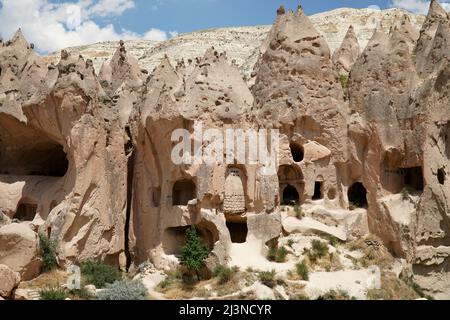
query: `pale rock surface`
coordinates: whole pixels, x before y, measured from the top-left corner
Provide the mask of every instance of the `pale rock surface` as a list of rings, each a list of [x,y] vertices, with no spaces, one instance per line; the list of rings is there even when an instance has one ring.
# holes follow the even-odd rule
[[[29,280],[39,275],[41,264],[41,260],[39,252],[39,242],[38,235],[26,225],[13,223],[0,228],[0,263],[7,266],[21,275],[22,280]]]
[[[353,65],[356,61],[361,52],[361,49],[358,42],[353,26],[350,26],[344,39],[341,45],[334,53],[332,57],[333,61],[338,73],[341,75],[347,75],[350,71]]]
[[[21,280],[19,273],[16,272],[12,270],[7,266],[6,265],[0,264],[0,297],[6,298],[10,297],[14,289],[17,287]]]

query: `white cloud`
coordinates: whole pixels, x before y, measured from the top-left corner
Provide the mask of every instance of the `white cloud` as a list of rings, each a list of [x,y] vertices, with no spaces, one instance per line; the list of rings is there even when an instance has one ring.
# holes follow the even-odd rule
[[[377,5],[370,5],[369,4],[368,9],[377,10],[381,10],[381,8]]]
[[[135,7],[134,0],[100,0],[97,4],[93,5],[90,9],[90,13],[97,14],[103,17],[114,15],[121,15],[125,10],[131,9]]]
[[[431,1],[421,0],[392,0],[391,3],[391,7],[401,8],[417,14],[427,14],[429,8],[430,2]],[[450,11],[450,0],[441,0],[440,3],[442,7],[448,11]]]
[[[147,40],[162,41],[166,40],[167,38],[167,33],[164,31],[157,29],[152,28],[144,34],[143,38]]]
[[[123,39],[128,40],[141,38],[158,41],[166,40],[170,35],[166,32],[158,29],[152,28],[143,35],[124,29],[116,30],[112,24],[101,26],[93,20],[96,15],[103,18],[119,16],[125,11],[134,7],[134,0],[78,0],[72,3],[53,3],[48,0],[0,0],[0,32],[6,40],[20,27],[28,40],[36,45],[37,49],[44,52],[52,52],[67,47],[88,44],[97,42]]]

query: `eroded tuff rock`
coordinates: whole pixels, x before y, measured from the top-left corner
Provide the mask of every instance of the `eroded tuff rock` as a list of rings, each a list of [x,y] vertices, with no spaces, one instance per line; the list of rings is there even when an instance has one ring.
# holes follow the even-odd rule
[[[20,275],[16,272],[15,272],[8,267],[0,264],[0,297],[7,298],[11,296],[13,290],[17,287],[21,280]]]
[[[179,35],[166,41],[158,42],[146,40],[133,40],[125,41],[127,51],[137,59],[140,67],[151,72],[159,65],[164,56],[168,56],[174,66],[180,59],[191,60],[203,55],[208,48],[214,46],[218,52],[227,52],[229,62],[234,60],[239,67],[239,70],[244,77],[250,78],[260,53],[265,51],[265,41],[272,26],[253,26],[249,27],[235,27],[203,30]],[[361,48],[364,49],[379,22],[384,31],[388,32],[390,27],[404,14],[408,16],[415,27],[419,30],[426,17],[417,15],[401,9],[393,8],[385,10],[342,8],[310,16],[310,19],[317,30],[327,41],[332,52],[339,48],[350,25],[353,26]],[[87,59],[91,59],[97,72],[101,69],[102,64],[111,60],[119,45],[119,41],[111,41],[77,47],[66,48],[73,55],[82,55]],[[44,58],[48,61],[55,63],[59,60],[59,51]]]
[[[239,72],[236,64],[217,48],[210,48],[195,58],[180,59],[176,64],[166,55],[151,74],[141,70],[136,59],[127,53],[125,43],[120,43],[111,61],[103,64],[99,77],[94,73],[94,61],[62,51],[58,63],[47,66],[18,31],[11,40],[0,45],[0,210],[6,218],[0,230],[0,261],[26,278],[34,277],[30,263],[38,262],[37,232],[43,233],[58,242],[58,257],[61,265],[96,258],[121,267],[135,266],[149,259],[157,269],[168,269],[180,265],[177,258],[188,227],[195,225],[212,253],[207,262],[207,269],[241,259],[245,250],[257,250],[256,256],[261,257],[287,232],[334,234],[343,240],[371,232],[379,236],[395,257],[405,259],[413,271],[414,279],[429,293],[440,298],[449,296],[449,224],[448,160],[450,156],[448,106],[450,66],[447,56],[449,17],[433,0],[420,36],[413,20],[398,11],[390,26],[383,19],[363,51],[359,52],[357,31],[350,28],[341,46],[332,59],[329,44],[300,8],[295,12],[279,9],[274,24],[261,48],[254,52],[255,66],[250,88]],[[278,129],[280,134],[274,173],[265,174],[263,163],[239,164],[236,154],[225,152],[227,162],[194,161],[189,156],[210,151],[202,136],[208,129],[225,136],[228,129]],[[285,205],[302,204],[309,215],[304,221],[280,213]],[[181,142],[190,145],[189,152],[175,153]],[[349,75],[348,84],[338,79],[341,73]],[[171,136],[181,128],[186,135]],[[251,141],[247,138],[236,143],[241,146]],[[1,237],[18,239],[15,245]],[[20,236],[14,229],[24,229]]]
[[[60,63],[47,67],[26,42],[19,31],[12,40],[0,46],[2,84],[0,88],[2,94],[0,120],[0,142],[2,150],[2,163],[8,163],[1,170],[2,206],[10,216],[22,221],[30,221],[35,229],[58,241],[61,263],[87,258],[97,257],[116,261],[124,249],[124,232],[126,195],[121,191],[126,184],[126,160],[124,148],[125,134],[119,124],[119,111],[108,105],[108,97],[97,80],[91,62],[62,51]]]
[[[350,72],[351,68],[359,56],[361,52],[357,37],[355,35],[353,26],[350,26],[340,48],[337,49],[333,55],[332,59],[335,66],[339,74],[347,74]]]

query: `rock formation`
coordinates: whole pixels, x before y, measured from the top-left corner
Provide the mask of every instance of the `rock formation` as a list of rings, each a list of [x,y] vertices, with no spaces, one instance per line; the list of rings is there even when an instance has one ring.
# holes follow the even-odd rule
[[[344,75],[349,73],[353,65],[359,56],[361,52],[357,37],[355,35],[353,26],[350,26],[340,48],[334,52],[332,59],[335,66],[337,70],[340,75],[344,74]]]
[[[250,78],[252,71],[261,51],[265,51],[265,43],[272,26],[237,27],[203,30],[179,35],[166,41],[159,42],[144,40],[131,40],[125,41],[128,53],[137,58],[140,67],[150,72],[158,66],[163,57],[167,55],[174,66],[180,59],[191,60],[203,55],[206,50],[213,46],[220,52],[226,51],[230,62],[234,60],[239,67],[239,71],[246,78]],[[379,22],[385,32],[389,32],[389,28],[395,24],[401,15],[407,15],[414,27],[419,30],[425,18],[423,15],[417,15],[404,10],[395,8],[383,10],[343,8],[313,15],[309,17],[315,28],[326,40],[332,53],[339,48],[350,25],[354,27],[355,34],[362,49],[364,49],[372,35],[376,26]],[[70,48],[66,49],[72,54],[77,56],[81,54],[85,58],[93,61],[96,71],[100,70],[102,65],[109,62],[114,55],[119,44],[118,40]],[[57,63],[59,59],[59,52],[55,52],[44,58],[49,62]]]
[[[392,255],[408,267],[402,268],[428,293],[438,298],[450,297],[449,246],[449,220],[448,159],[450,155],[448,105],[450,70],[449,51],[450,19],[436,1],[432,1],[429,13],[420,33],[410,17],[396,11],[395,19],[388,27],[383,19],[361,53],[356,29],[350,27],[340,47],[333,56],[326,39],[299,7],[296,12],[279,9],[273,26],[253,56],[251,88],[226,53],[213,47],[195,58],[180,59],[176,65],[165,55],[151,74],[140,68],[138,60],[128,53],[124,41],[120,43],[110,62],[104,62],[97,77],[93,61],[62,50],[58,64],[49,64],[34,52],[19,30],[11,40],[0,45],[0,278],[9,280],[0,288],[2,296],[9,297],[16,284],[15,271],[25,281],[38,275],[41,264],[38,232],[57,242],[58,260],[61,267],[91,259],[98,259],[130,271],[149,259],[156,269],[168,270],[179,266],[178,255],[184,242],[186,229],[194,225],[211,252],[206,264],[208,273],[216,266],[238,262],[251,267],[257,260],[292,234],[314,236],[327,234],[345,242],[373,233],[377,235]],[[276,170],[268,171],[268,164],[260,161],[241,161],[239,147],[247,157],[255,146],[270,140],[269,136],[239,138],[236,132],[254,132],[279,132],[279,140],[272,140],[258,155],[275,153]],[[234,150],[216,148],[220,137]],[[290,248],[297,258],[305,250]]]

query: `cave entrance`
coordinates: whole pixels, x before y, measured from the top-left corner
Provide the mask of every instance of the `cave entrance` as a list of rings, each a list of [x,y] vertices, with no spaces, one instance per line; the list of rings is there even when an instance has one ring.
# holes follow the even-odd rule
[[[190,200],[192,200],[196,198],[196,187],[195,183],[191,180],[182,180],[176,182],[173,187],[172,194],[172,198],[173,206],[186,206]]]
[[[69,161],[62,145],[51,139],[43,133],[25,124],[10,116],[2,114],[0,117],[0,174],[9,175],[27,175],[40,176],[63,177],[67,172],[69,165]]]
[[[283,198],[282,204],[285,205],[295,205],[299,204],[299,194],[296,188],[291,185],[287,185],[289,186],[286,186],[283,192]]]
[[[28,203],[22,202],[24,203],[19,203],[14,218],[19,220],[20,221],[33,221],[37,212],[37,205],[35,204]]]
[[[439,184],[444,185],[445,183],[446,177],[446,173],[444,168],[442,168],[438,169],[438,171],[437,176]]]
[[[290,148],[293,160],[296,162],[300,162],[303,161],[304,157],[304,151],[303,147],[300,144],[292,142],[290,145]]]
[[[400,169],[400,172],[403,177],[405,187],[414,191],[423,191],[424,187],[424,181],[422,167],[412,167],[410,168],[404,168]]]
[[[367,199],[367,191],[363,184],[359,182],[356,182],[349,188],[348,193],[348,198],[351,205],[351,206],[355,206],[359,208],[367,208],[368,204]]]
[[[313,200],[318,200],[323,199],[323,182],[321,181],[316,181],[314,187],[314,193],[312,199]]]
[[[227,221],[226,223],[228,230],[229,230],[232,243],[245,243],[247,238],[248,232],[248,227],[246,222],[242,223],[234,222]]]
[[[180,255],[182,247],[186,244],[186,231],[192,226],[181,226],[179,227],[171,227],[166,229],[163,234],[162,241],[163,249],[166,255]],[[208,227],[207,225],[200,225],[195,225],[198,234],[201,238],[203,243],[208,247],[209,251],[212,251],[216,242],[218,241],[218,232],[215,226]]]

